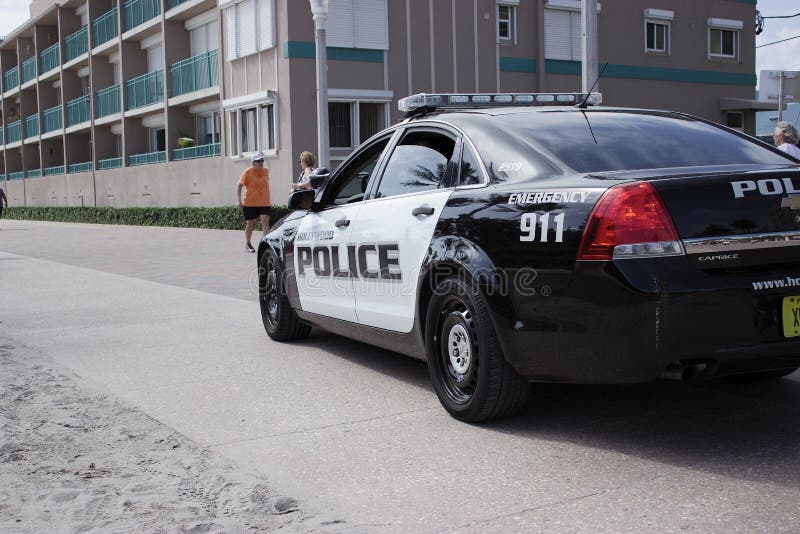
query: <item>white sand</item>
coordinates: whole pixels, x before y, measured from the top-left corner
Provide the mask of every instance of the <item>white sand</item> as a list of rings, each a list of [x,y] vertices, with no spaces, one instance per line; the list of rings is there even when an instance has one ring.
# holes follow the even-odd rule
[[[0,340],[0,532],[104,531],[233,532],[260,530],[308,531],[333,530],[344,526],[340,522],[322,523],[300,509],[297,502],[272,490],[265,479],[237,468],[217,454],[201,448],[161,423],[107,396],[94,392],[77,378],[34,355]]]

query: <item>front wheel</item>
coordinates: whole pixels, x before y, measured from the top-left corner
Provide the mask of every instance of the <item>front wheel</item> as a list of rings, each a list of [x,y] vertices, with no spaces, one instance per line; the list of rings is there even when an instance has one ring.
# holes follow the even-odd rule
[[[444,408],[455,418],[467,422],[476,422],[513,415],[525,406],[530,387],[527,381],[515,372],[505,360],[489,316],[488,308],[481,294],[461,280],[452,277],[439,284],[429,306],[426,323],[427,366],[437,395]]]
[[[259,266],[259,298],[262,320],[266,331],[270,338],[277,341],[283,341],[306,338],[312,329],[309,325],[302,323],[291,306],[285,292],[285,279],[283,269],[277,257],[272,251],[268,250],[262,255]]]

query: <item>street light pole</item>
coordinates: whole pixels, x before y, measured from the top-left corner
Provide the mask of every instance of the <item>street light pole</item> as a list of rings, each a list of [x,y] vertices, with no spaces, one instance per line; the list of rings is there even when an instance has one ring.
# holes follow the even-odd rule
[[[582,8],[583,29],[582,42],[582,92],[587,93],[591,90],[592,86],[598,81],[598,42],[597,19],[597,0],[582,0],[581,4]]]
[[[309,0],[313,16],[315,28],[316,62],[317,100],[318,159],[320,167],[329,167],[329,140],[328,117],[328,101],[326,41],[326,24],[328,12],[328,0]]]

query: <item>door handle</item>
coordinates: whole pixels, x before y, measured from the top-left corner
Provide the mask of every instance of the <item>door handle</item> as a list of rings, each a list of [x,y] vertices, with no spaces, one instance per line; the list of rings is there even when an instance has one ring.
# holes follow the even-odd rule
[[[335,222],[335,226],[338,228],[344,228],[350,225],[350,220],[346,218],[342,218],[344,219],[340,219]]]
[[[432,215],[435,211],[433,207],[425,206],[420,206],[413,209],[412,214],[413,216],[417,216],[422,215],[427,216]]]
[[[286,236],[291,236],[295,231],[294,227],[290,229],[284,229],[283,231],[283,235]]]

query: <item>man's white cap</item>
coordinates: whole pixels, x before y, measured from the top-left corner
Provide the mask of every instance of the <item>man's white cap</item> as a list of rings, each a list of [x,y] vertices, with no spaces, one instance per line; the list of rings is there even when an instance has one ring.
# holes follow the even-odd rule
[[[259,161],[263,161],[264,160],[264,156],[262,152],[258,151],[251,156],[251,162]]]

